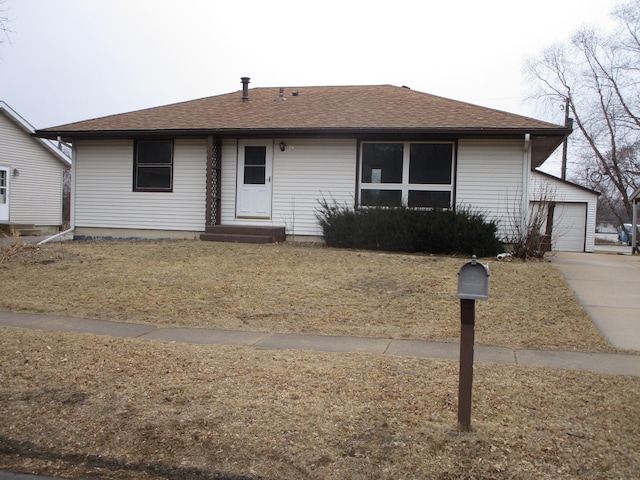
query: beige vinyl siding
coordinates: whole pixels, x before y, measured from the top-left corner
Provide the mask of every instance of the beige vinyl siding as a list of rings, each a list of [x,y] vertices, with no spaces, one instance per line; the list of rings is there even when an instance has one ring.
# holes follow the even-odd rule
[[[9,177],[10,190],[9,219],[12,224],[30,224],[44,226],[58,226],[62,224],[62,212],[63,164],[41,145],[38,140],[30,136],[6,116],[0,113],[0,165],[10,168]],[[16,168],[19,173],[17,176],[12,175]]]
[[[458,144],[456,183],[456,203],[458,207],[471,206],[484,214],[487,219],[496,219],[499,229],[498,234],[503,238],[509,235],[515,222],[519,222],[520,216],[523,187],[524,140],[460,140]]]
[[[560,180],[533,172],[531,176],[531,182],[529,200],[533,202],[546,199],[551,199],[556,202],[556,212],[554,216],[554,230],[557,234],[557,238],[552,239],[552,248],[556,250],[582,251],[593,252],[595,241],[595,232],[597,201],[598,195]],[[578,235],[584,236],[584,246],[576,250],[574,246],[580,243],[576,240],[571,240]],[[574,218],[581,212],[587,217],[578,221]],[[562,235],[565,239],[560,238]]]
[[[233,139],[227,139],[222,141],[221,178],[221,224],[228,225],[236,223],[235,214],[236,188],[237,166],[237,140]]]
[[[320,201],[323,197],[329,202],[335,201],[340,204],[353,205],[355,195],[357,143],[354,139],[336,140],[317,139],[301,140],[286,140],[287,150],[283,152],[276,148],[274,154],[274,167],[273,218],[286,226],[288,235],[307,235],[318,236],[323,234],[315,215]],[[275,141],[276,146],[280,140]]]
[[[205,222],[206,174],[206,140],[177,139],[174,143],[173,192],[133,192],[133,140],[85,141],[76,142],[75,225],[79,227],[93,227],[195,231],[204,231]]]
[[[329,203],[334,200],[338,203],[352,205],[354,200],[356,167],[357,143],[355,139],[285,139],[287,148],[283,153],[279,147],[280,139],[274,139],[273,147],[272,215],[270,220],[235,219],[235,202],[237,167],[237,140],[224,140],[222,148],[222,191],[221,216],[222,224],[255,225],[272,225],[285,226],[287,235],[316,236],[322,235],[315,213],[323,196]]]

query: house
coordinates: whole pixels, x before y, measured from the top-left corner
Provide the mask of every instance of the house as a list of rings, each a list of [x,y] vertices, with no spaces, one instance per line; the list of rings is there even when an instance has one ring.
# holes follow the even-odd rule
[[[631,225],[638,226],[638,205],[640,202],[640,188],[638,188],[629,196],[632,206],[632,220]],[[635,229],[632,228],[632,253],[637,255],[638,251],[638,237],[637,239],[638,232],[637,228]]]
[[[37,131],[38,137],[61,138],[74,144],[72,225],[77,237],[234,239],[240,241],[258,241],[261,233],[280,239],[319,239],[323,235],[315,215],[320,199],[343,204],[377,204],[440,207],[472,206],[498,222],[501,235],[506,239],[514,221],[525,222],[534,172],[563,141],[572,130],[562,126],[391,85],[282,88],[250,88],[246,76],[237,92],[73,123]]]
[[[548,204],[547,215],[545,230],[550,236],[552,250],[562,251],[585,252],[593,252],[595,243],[596,219],[597,201],[600,193],[568,181],[563,180],[540,171],[534,170],[531,177],[530,201],[533,205],[545,200]]]
[[[34,128],[3,101],[0,101],[0,225],[3,231],[27,234],[56,233],[63,223],[63,175],[71,166],[71,160],[50,141],[33,136]]]

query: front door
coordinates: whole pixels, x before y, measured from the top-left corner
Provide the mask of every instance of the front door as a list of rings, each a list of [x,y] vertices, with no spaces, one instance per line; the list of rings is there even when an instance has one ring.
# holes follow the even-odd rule
[[[271,141],[246,140],[239,142],[238,159],[237,203],[236,212],[237,218],[260,219],[271,219],[272,173],[273,147]]]
[[[10,169],[6,167],[0,167],[0,222],[9,222],[9,175]]]

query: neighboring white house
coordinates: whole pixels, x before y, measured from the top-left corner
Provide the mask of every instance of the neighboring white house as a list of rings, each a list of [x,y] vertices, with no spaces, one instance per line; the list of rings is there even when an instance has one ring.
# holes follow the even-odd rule
[[[271,229],[280,232],[271,238],[317,239],[323,235],[315,215],[321,199],[348,205],[407,204],[418,208],[472,206],[498,222],[500,236],[508,238],[514,217],[525,222],[534,168],[540,166],[571,132],[567,127],[390,85],[335,87],[248,88],[248,79],[243,79],[243,91],[39,130],[38,137],[71,141],[74,147],[72,224],[77,237],[114,237],[230,239],[240,241],[257,241],[257,236]]]
[[[63,172],[72,166],[70,159],[54,146],[50,141],[33,136],[34,130],[32,126],[5,103],[0,100],[0,223],[10,227],[18,225],[25,226],[34,226],[44,233],[50,231],[57,231],[63,223],[62,213],[63,205]]]
[[[551,244],[552,250],[582,252],[594,252],[597,202],[600,193],[539,171],[534,171],[531,177],[531,184],[529,196],[530,202],[534,203],[542,201],[552,202],[552,208],[546,225],[551,236]]]
[[[632,221],[631,226],[638,226],[638,205],[640,202],[640,188],[638,188],[631,194],[630,199],[633,208],[632,213]],[[637,228],[632,228],[632,253],[639,253],[637,245],[639,239],[637,237],[638,233]]]

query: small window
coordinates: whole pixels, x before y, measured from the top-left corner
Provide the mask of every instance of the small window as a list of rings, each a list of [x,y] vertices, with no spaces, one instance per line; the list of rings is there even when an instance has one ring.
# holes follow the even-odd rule
[[[363,147],[362,162],[363,160],[363,183],[402,183],[403,169],[403,143],[365,143]]]
[[[410,147],[410,159],[409,184],[451,184],[452,170],[452,150],[453,146],[450,144],[413,143]]]
[[[375,206],[394,207],[398,207],[402,206],[402,190],[385,190],[367,189],[361,191],[361,205],[371,207]]]
[[[422,190],[418,191],[414,190],[409,190],[408,199],[408,206],[414,208],[449,208],[451,204],[451,192],[447,191],[428,191]]]
[[[173,141],[137,141],[135,145],[134,168],[134,191],[172,192],[173,168]]]

